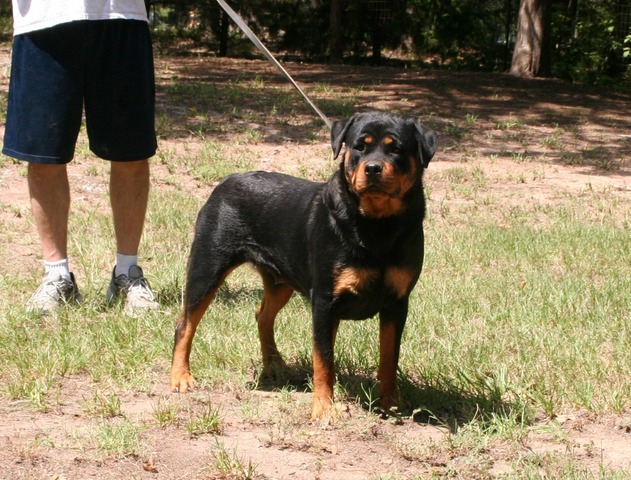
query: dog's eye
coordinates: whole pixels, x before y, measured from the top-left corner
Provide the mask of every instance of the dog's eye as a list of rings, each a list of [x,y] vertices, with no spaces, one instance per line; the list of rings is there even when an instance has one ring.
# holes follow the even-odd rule
[[[362,152],[366,149],[366,145],[362,142],[363,143],[359,143],[354,146],[354,149],[358,151]]]
[[[398,147],[394,147],[391,149],[391,153],[395,155],[400,155],[401,153],[401,149]]]

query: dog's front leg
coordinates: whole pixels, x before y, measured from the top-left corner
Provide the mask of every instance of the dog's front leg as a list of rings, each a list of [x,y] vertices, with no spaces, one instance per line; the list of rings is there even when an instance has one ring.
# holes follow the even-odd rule
[[[311,414],[311,419],[317,419],[331,413],[333,405],[333,388],[335,379],[334,356],[334,346],[339,324],[339,320],[332,317],[329,305],[323,306],[314,302],[313,311],[313,335],[314,339],[313,356],[313,367],[314,373],[313,377],[314,391]]]
[[[401,339],[407,316],[408,306],[408,299],[399,300],[396,304],[385,309],[380,312],[380,359],[378,377],[380,384],[380,406],[386,410],[390,409],[397,400],[398,395],[396,381]]]

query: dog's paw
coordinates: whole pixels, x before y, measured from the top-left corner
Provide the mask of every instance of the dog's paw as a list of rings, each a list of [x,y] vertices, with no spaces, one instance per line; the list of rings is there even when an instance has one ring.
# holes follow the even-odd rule
[[[395,387],[394,391],[380,392],[380,399],[379,403],[382,410],[385,411],[393,410],[395,411],[408,408],[410,407],[409,403],[401,397],[399,390]]]
[[[195,380],[193,376],[187,371],[172,371],[170,378],[171,391],[174,392],[185,393],[194,390],[195,384]]]
[[[287,374],[288,366],[280,355],[276,355],[264,360],[264,364],[262,374],[266,377],[275,380],[281,380],[287,378]]]
[[[320,397],[315,395],[312,402],[311,415],[311,420],[323,420],[327,421],[336,415],[336,411],[333,403],[331,397]]]

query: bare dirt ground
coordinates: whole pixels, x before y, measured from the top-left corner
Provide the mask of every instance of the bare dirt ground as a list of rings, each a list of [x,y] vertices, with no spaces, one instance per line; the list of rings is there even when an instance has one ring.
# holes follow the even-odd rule
[[[597,416],[587,412],[572,412],[556,419],[554,428],[544,422],[517,445],[497,443],[472,458],[465,446],[443,447],[451,441],[448,429],[404,419],[400,424],[379,418],[351,405],[334,425],[311,424],[293,411],[308,411],[309,394],[294,393],[286,403],[276,401],[282,393],[258,391],[212,391],[213,404],[220,405],[224,423],[217,439],[211,435],[191,436],[181,429],[155,425],[155,412],[164,401],[184,412],[203,409],[209,392],[180,399],[167,394],[166,364],[151,392],[119,392],[123,417],[147,425],[141,434],[145,447],[142,454],[117,458],[97,456],[82,433],[94,422],[81,407],[87,393],[97,388],[84,377],[71,377],[60,380],[55,408],[45,412],[33,410],[26,402],[0,398],[0,477],[67,479],[98,478],[246,478],[249,461],[256,468],[253,478],[310,479],[420,478],[496,478],[511,474],[511,464],[530,455],[568,454],[597,474],[601,466],[631,472],[631,414]],[[380,68],[289,64],[288,68],[302,85],[328,84],[333,89],[355,89],[357,109],[382,108],[420,116],[441,133],[440,149],[425,176],[434,203],[454,207],[476,203],[474,198],[450,195],[449,173],[458,166],[484,165],[490,193],[502,206],[527,203],[554,204],[593,190],[625,203],[631,201],[631,94],[604,88],[574,86],[556,81],[523,81],[499,74],[436,72]],[[253,60],[180,58],[158,58],[158,100],[172,122],[189,114],[169,101],[165,87],[176,82],[229,82],[239,78],[259,76],[268,84],[282,86],[286,84],[266,62]],[[23,165],[7,163],[0,170],[0,217],[5,226],[0,241],[13,243],[12,255],[2,259],[7,267],[36,271],[40,257],[29,212]],[[306,106],[282,126],[253,122],[262,137],[251,147],[259,167],[296,173],[296,160],[318,162],[328,143],[325,129],[316,141],[302,137],[301,125],[316,121]],[[90,161],[82,161],[71,171],[74,199],[101,204],[91,196],[107,191],[103,180],[90,175]],[[163,152],[194,148],[195,140],[187,136],[184,126],[181,135],[164,135],[159,144]],[[168,167],[155,161],[153,189],[174,188],[164,181]],[[0,53],[1,88],[6,89],[8,48],[3,46]],[[217,473],[217,457],[222,450],[234,458],[224,473]],[[193,195],[208,195],[193,179],[182,179]],[[221,112],[200,112],[216,124],[226,119]],[[256,422],[244,412],[244,404],[257,409]],[[234,107],[248,110],[248,104]]]

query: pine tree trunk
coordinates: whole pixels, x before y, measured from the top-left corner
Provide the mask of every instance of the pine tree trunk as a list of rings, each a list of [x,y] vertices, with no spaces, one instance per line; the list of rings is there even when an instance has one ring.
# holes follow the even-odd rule
[[[221,10],[220,15],[220,25],[219,44],[219,48],[218,57],[226,57],[228,54],[228,49],[229,29],[230,19],[225,11]]]
[[[519,10],[516,42],[513,54],[510,73],[521,77],[537,77],[550,75],[551,67],[550,20],[550,0],[521,0]]]
[[[338,62],[342,60],[344,51],[342,40],[342,0],[331,0],[330,19],[329,53],[329,60],[332,62]]]

